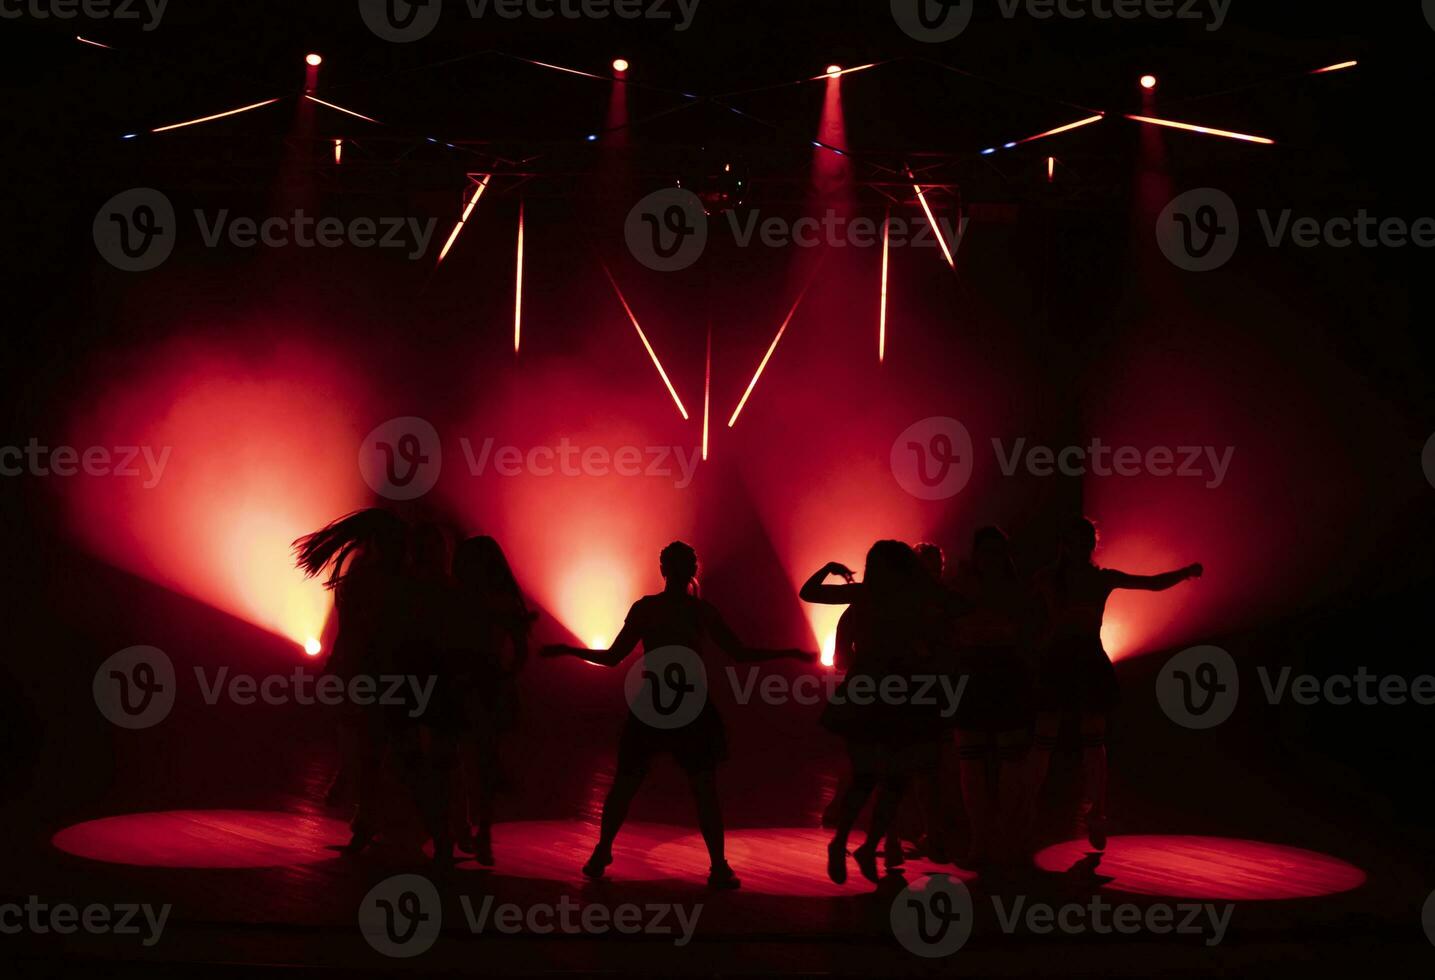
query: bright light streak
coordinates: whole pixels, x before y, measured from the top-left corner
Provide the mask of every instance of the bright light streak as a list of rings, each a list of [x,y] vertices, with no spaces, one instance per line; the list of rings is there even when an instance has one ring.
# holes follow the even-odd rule
[[[159,133],[202,123],[234,115],[272,104],[280,100],[277,98],[267,100],[220,113],[152,129],[151,133]]]
[[[950,268],[955,269],[955,259],[943,235],[940,227],[927,201],[923,190],[909,170],[909,177],[913,177],[914,181],[913,186],[930,225],[939,243],[946,261]]]
[[[890,209],[884,219],[883,234],[882,267],[880,301],[879,326],[879,363],[884,363],[887,325],[890,241]]]
[[[1092,116],[1039,133],[1006,145],[1007,148],[1063,133],[1101,121],[1106,117],[1103,112]]]
[[[524,244],[525,222],[524,204],[521,200],[518,221],[516,273],[514,322],[514,352],[518,355],[521,345],[522,305],[524,268]]]
[[[733,427],[784,334],[791,322],[816,277],[816,273],[804,288],[784,320],[761,361],[756,371],[728,422],[729,429]]]
[[[707,332],[706,345],[703,420],[702,441],[702,460],[707,461],[709,453],[709,426],[710,414],[711,370],[712,334],[711,322],[709,322]]]
[[[1151,117],[1127,114],[1127,118],[1136,121],[1148,124],[1177,129],[1243,141],[1269,145],[1273,145],[1275,141],[1268,138],[1207,127],[1181,122]]]
[[[1047,178],[1049,183],[1054,182],[1054,173],[1056,160],[1054,156],[1048,156],[1047,161]]]
[[[303,97],[315,103],[366,121],[379,124],[378,120],[346,108],[317,98],[307,94]]]
[[[815,81],[830,78],[835,78],[876,67],[876,62],[845,69],[838,65],[829,65],[824,74],[809,79],[809,81]]]
[[[109,50],[114,50],[111,46],[76,35],[75,39],[80,42],[89,45]]]
[[[1316,69],[1310,73],[1315,74],[1324,73],[1342,70],[1354,67],[1358,65],[1358,61],[1351,60]]]
[[[823,666],[832,667],[835,662],[835,653],[836,635],[835,630],[826,635],[822,641],[821,650],[820,661]]]
[[[340,164],[342,160],[343,143],[342,139],[337,138],[333,140],[334,148],[334,164]]]
[[[463,213],[444,245],[438,257],[438,264],[444,260],[469,218],[479,200],[488,186],[491,175],[485,175],[467,204]]]
[[[608,81],[608,79],[598,75],[574,69],[530,59],[522,59],[533,65],[571,74],[594,79],[601,81]]]
[[[690,419],[688,413],[641,326],[611,272],[604,263],[604,270],[608,277],[639,337],[684,420]]]

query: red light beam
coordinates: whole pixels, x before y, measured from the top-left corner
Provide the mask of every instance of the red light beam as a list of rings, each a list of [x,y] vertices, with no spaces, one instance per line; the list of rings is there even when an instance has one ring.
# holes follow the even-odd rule
[[[1187,123],[1146,116],[1127,114],[1126,118],[1142,123],[1211,135],[1242,141],[1268,145],[1274,145],[1274,140],[1268,138],[1218,129]]]
[[[709,319],[706,342],[704,397],[702,444],[702,460],[707,461],[709,453],[709,426],[710,414],[711,370],[712,334],[711,318]]]
[[[648,354],[684,420],[689,420],[689,414],[642,328],[610,270],[603,264],[604,270]]]

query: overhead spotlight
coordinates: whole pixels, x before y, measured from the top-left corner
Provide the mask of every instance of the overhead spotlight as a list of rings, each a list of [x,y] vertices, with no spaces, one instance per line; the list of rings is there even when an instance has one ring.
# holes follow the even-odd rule
[[[841,65],[835,64],[831,64],[826,69],[826,73],[830,76],[834,76],[842,73],[843,69]]]
[[[309,53],[305,58],[306,64],[311,67],[317,67],[321,65],[323,60],[322,56],[317,53]]]
[[[313,657],[318,655],[322,650],[322,646],[319,640],[311,637],[305,642],[304,647],[305,653],[309,656]]]
[[[613,61],[612,66],[613,70],[618,73],[623,73],[628,71],[630,67],[630,63],[626,59],[618,58]]]
[[[1140,84],[1143,89],[1152,90],[1157,86],[1157,78],[1153,75],[1149,74],[1141,75]]]

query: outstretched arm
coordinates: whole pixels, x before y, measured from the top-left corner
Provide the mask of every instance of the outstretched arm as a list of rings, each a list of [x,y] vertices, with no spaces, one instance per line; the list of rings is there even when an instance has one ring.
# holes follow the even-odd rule
[[[1111,570],[1112,588],[1151,591],[1163,591],[1171,588],[1190,578],[1200,577],[1203,573],[1203,565],[1196,563],[1177,570],[1157,575],[1142,576]]]
[[[598,665],[612,667],[618,665],[632,653],[640,640],[639,630],[630,623],[626,623],[608,650],[593,650],[562,644],[545,645],[540,652],[544,657],[553,657],[571,655]]]
[[[830,562],[812,575],[800,589],[799,596],[803,601],[816,604],[849,605],[855,601],[860,592],[860,587],[853,582],[854,574],[850,569],[838,562]],[[825,580],[832,575],[839,575],[847,581],[845,585],[826,585]]]
[[[747,647],[743,644],[714,607],[708,606],[706,610],[706,631],[716,644],[736,662],[760,662],[783,659],[810,661],[817,659],[815,654],[793,648],[789,649],[767,649]]]

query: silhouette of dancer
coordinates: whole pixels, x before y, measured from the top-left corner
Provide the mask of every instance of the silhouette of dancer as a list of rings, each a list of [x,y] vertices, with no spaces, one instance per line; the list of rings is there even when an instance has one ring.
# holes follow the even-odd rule
[[[515,726],[518,709],[517,678],[528,656],[530,629],[537,615],[529,611],[504,552],[493,537],[482,536],[465,539],[456,549],[453,566],[459,600],[454,669],[462,719],[459,751],[461,782],[453,817],[459,849],[473,853],[479,864],[493,865],[492,832],[494,808],[501,777],[501,744],[503,736]]]
[[[1025,797],[1025,757],[1033,715],[1031,684],[1023,656],[1033,615],[1031,590],[1018,574],[1005,532],[991,525],[974,532],[971,557],[960,566],[953,588],[968,602],[968,613],[957,621],[958,665],[966,684],[956,712],[956,740],[963,802],[971,832],[970,848],[962,866],[979,869],[993,859],[1004,862],[1013,859],[1020,844],[1010,838],[1022,824],[1022,807]]]
[[[1047,636],[1038,662],[1037,715],[1029,788],[1034,803],[1045,780],[1062,718],[1075,718],[1079,720],[1082,743],[1084,794],[1082,809],[1091,846],[1103,851],[1107,843],[1108,817],[1106,805],[1107,765],[1105,738],[1108,716],[1118,704],[1119,692],[1115,671],[1100,639],[1106,600],[1117,589],[1163,591],[1204,573],[1202,565],[1192,564],[1164,574],[1141,576],[1096,566],[1092,559],[1098,540],[1096,525],[1084,518],[1074,521],[1061,537],[1058,561],[1037,575],[1036,585],[1048,612]]]
[[[652,726],[630,711],[620,740],[615,777],[604,803],[600,839],[582,872],[590,878],[600,878],[612,860],[612,846],[655,755],[670,753],[686,773],[697,804],[699,826],[712,862],[708,883],[713,888],[737,888],[741,883],[726,860],[723,823],[716,781],[716,766],[726,758],[726,739],[723,721],[711,700],[705,698],[696,719],[681,727],[664,729]],[[631,608],[621,631],[608,650],[597,651],[559,645],[543,647],[545,656],[570,654],[600,665],[617,666],[642,642],[645,658],[664,647],[680,647],[699,653],[705,639],[713,642],[737,662],[754,662],[784,658],[812,660],[814,655],[797,650],[763,650],[744,647],[714,606],[698,597],[696,551],[684,542],[673,542],[660,553],[660,570],[666,585],[661,593],[642,597]]]
[[[407,552],[407,528],[400,519],[382,509],[368,509],[353,513],[293,542],[297,565],[310,579],[329,569],[325,586],[334,592],[337,632],[323,670],[348,682],[358,675],[375,676],[391,667],[404,628],[403,617],[395,599]],[[379,771],[386,740],[385,719],[377,708],[345,704],[340,717],[341,770],[357,782],[357,802],[346,853],[359,853],[371,843],[379,825]]]
[[[888,677],[906,677],[934,669],[933,651],[952,607],[908,544],[879,540],[868,552],[862,582],[856,582],[853,571],[834,561],[817,570],[802,586],[799,598],[812,603],[850,606],[853,619],[853,664],[824,710],[821,724],[846,740],[853,775],[840,803],[834,836],[828,848],[828,875],[836,884],[846,882],[847,840],[860,812],[880,785],[865,843],[851,854],[868,880],[878,882],[876,851],[892,822],[912,773],[926,767],[925,752],[939,740],[938,704],[931,712],[919,710],[908,697],[891,700],[878,695]],[[825,584],[833,574],[846,580],[843,585]]]

